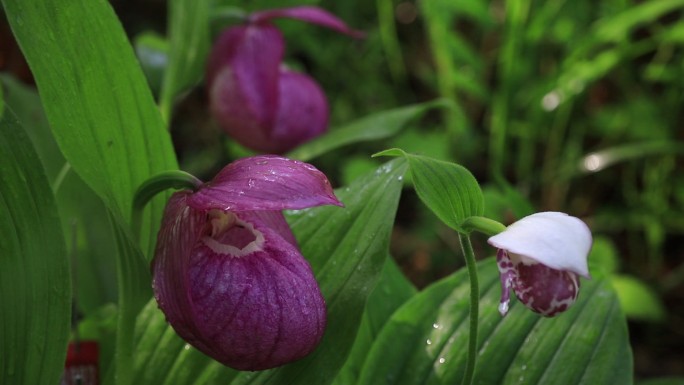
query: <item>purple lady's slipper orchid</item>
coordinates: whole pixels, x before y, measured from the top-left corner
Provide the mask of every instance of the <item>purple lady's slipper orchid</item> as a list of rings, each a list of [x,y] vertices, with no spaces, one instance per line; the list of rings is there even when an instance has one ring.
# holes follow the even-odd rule
[[[347,27],[340,19],[317,7],[303,6],[292,8],[271,10],[250,14],[246,24],[229,28],[219,36],[213,48],[207,64],[207,81],[211,111],[223,129],[235,140],[245,146],[258,151],[273,153],[283,153],[321,134],[327,129],[329,112],[325,94],[315,81],[306,75],[290,71],[281,64],[284,54],[285,41],[281,33],[271,21],[276,18],[292,18],[323,26],[359,38],[362,34]]]
[[[258,156],[239,160],[228,165],[211,181],[202,185],[195,191],[180,191],[173,194],[166,207],[152,266],[154,277],[153,285],[156,299],[167,320],[181,337],[199,350],[226,365],[239,370],[264,370],[299,359],[312,352],[322,337],[326,321],[325,302],[309,265],[298,249],[295,238],[281,213],[282,209],[296,209],[329,204],[341,206],[324,174],[308,164],[276,156]]]
[[[506,230],[488,239],[488,243],[498,248],[497,261],[502,287],[502,295],[499,308],[502,317],[508,312],[511,288],[525,306],[542,315],[552,317],[564,311],[576,301],[579,291],[579,276],[590,278],[587,265],[587,257],[592,245],[591,232],[585,223],[579,219],[560,212],[541,212],[525,217],[509,226]]]

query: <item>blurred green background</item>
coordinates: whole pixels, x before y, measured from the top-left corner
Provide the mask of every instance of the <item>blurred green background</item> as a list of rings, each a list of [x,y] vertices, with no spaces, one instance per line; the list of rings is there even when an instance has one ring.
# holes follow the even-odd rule
[[[222,15],[236,7],[247,11],[306,4],[318,5],[338,15],[351,26],[367,33],[365,40],[354,40],[310,24],[288,20],[277,21],[287,39],[286,64],[318,79],[331,104],[331,131],[371,113],[439,98],[450,100],[450,108],[432,109],[391,138],[350,146],[325,154],[314,161],[339,187],[382,162],[369,156],[390,146],[460,163],[473,172],[485,191],[487,215],[507,224],[534,211],[563,211],[587,221],[596,237],[590,261],[591,271],[610,274],[628,317],[637,379],[684,375],[684,180],[682,173],[684,146],[684,1],[664,0],[638,1],[617,0],[485,1],[481,0],[365,1],[221,1],[212,4],[212,36],[234,21]],[[419,288],[463,266],[457,236],[422,206],[414,192],[406,187],[397,216],[392,251],[403,271]],[[220,131],[207,112],[206,91],[201,80],[178,100],[171,116],[173,138],[183,168],[206,180],[230,160],[247,153]],[[162,0],[111,1],[132,41],[154,92],[159,93],[169,45],[166,39],[167,3]],[[5,23],[0,30],[0,66],[20,80],[30,89],[31,77]],[[98,283],[100,296],[111,301],[116,294],[113,280]],[[480,258],[494,254],[481,237],[474,240]],[[94,285],[87,278],[77,281],[81,285]]]

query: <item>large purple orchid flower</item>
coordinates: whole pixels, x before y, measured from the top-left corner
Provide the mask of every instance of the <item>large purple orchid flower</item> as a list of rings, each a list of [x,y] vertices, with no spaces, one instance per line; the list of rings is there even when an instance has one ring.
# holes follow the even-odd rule
[[[213,48],[207,64],[207,80],[211,111],[223,129],[235,140],[245,146],[258,151],[273,153],[283,153],[321,134],[327,129],[329,113],[328,104],[324,93],[317,83],[307,75],[290,71],[281,64],[284,53],[285,42],[281,33],[271,21],[276,18],[292,18],[323,26],[344,34],[359,37],[360,33],[349,28],[338,18],[317,7],[304,6],[292,8],[269,10],[251,14],[245,24],[229,28],[219,36]]]
[[[487,242],[498,248],[497,261],[502,287],[502,294],[499,309],[502,316],[508,313],[511,289],[526,307],[544,316],[551,317],[566,311],[576,300],[579,293],[580,277],[590,278],[586,260],[592,244],[591,232],[585,223],[579,219],[560,212],[541,212],[523,218],[512,224],[504,231],[490,238]]]
[[[323,335],[326,319],[325,302],[309,265],[298,249],[296,241],[281,212],[285,209],[298,209],[327,204],[340,206],[325,175],[309,164],[275,156],[257,156],[236,161],[228,165],[211,181],[202,185],[195,191],[180,191],[173,194],[166,207],[153,262],[155,298],[168,321],[181,337],[201,351],[226,365],[239,370],[259,370],[271,368],[302,358],[315,348]]]

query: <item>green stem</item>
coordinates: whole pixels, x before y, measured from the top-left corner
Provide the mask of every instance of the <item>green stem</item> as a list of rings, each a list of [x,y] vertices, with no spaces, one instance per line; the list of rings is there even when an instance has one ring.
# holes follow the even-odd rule
[[[151,199],[159,193],[170,188],[179,189],[187,189],[196,190],[203,184],[200,180],[194,176],[186,172],[178,170],[174,170],[161,173],[152,177],[143,183],[137,190],[134,196],[133,204],[132,223],[133,233],[135,237],[139,237],[140,233],[142,218],[142,213],[145,206]]]
[[[506,226],[494,220],[484,217],[476,216],[472,216],[463,221],[461,225],[462,229],[468,233],[474,230],[478,231],[487,235],[492,236],[497,234],[505,230]]]
[[[470,286],[470,328],[469,335],[468,356],[464,376],[462,381],[462,385],[468,385],[472,384],[473,380],[477,355],[478,326],[479,310],[479,285],[476,262],[474,252],[468,235],[459,233],[459,237],[462,247],[469,276]]]

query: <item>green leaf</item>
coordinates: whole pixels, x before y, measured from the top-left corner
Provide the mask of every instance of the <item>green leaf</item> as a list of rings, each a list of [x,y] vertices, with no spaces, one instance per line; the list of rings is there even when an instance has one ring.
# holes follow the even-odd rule
[[[452,103],[445,99],[438,99],[432,101],[380,112],[365,117],[339,128],[332,129],[327,133],[306,143],[287,154],[287,157],[307,161],[341,147],[350,144],[381,139],[393,136],[399,132],[411,121],[418,118],[431,109],[452,107]]]
[[[135,348],[136,356],[132,372],[133,383],[140,384],[192,384],[205,371],[210,378],[220,378],[222,383],[227,384],[238,372],[222,366],[189,345],[179,337],[168,323],[153,298],[145,307],[140,314],[137,321],[134,340],[138,342]]]
[[[398,308],[416,293],[416,289],[403,274],[391,256],[388,256],[378,282],[376,286],[371,293],[366,304],[364,313],[354,345],[344,366],[336,378],[334,384],[339,385],[356,384],[368,352],[383,326],[394,312]]]
[[[480,302],[481,310],[479,340],[480,347],[474,381],[478,384],[632,384],[632,357],[625,319],[620,310],[618,300],[608,281],[601,279],[583,281],[579,299],[566,313],[554,318],[544,318],[532,312],[515,300],[507,317],[501,317],[497,309],[500,293],[499,274],[494,259],[490,258],[478,264],[481,297]],[[362,372],[359,385],[392,384],[456,384],[462,378],[467,352],[463,347],[467,345],[468,333],[468,283],[464,269],[428,287],[411,299],[394,314],[383,329],[372,349]]]
[[[484,198],[478,182],[467,169],[457,164],[442,161],[422,156],[407,153],[400,149],[388,149],[373,156],[402,156],[408,159],[413,183],[420,198],[439,219],[452,228],[460,232],[467,232],[460,227],[463,221],[472,216],[482,216],[484,211]]]
[[[125,33],[109,3],[103,0],[3,0],[3,5],[13,32],[32,70],[54,135],[62,152],[78,175],[102,200],[108,210],[117,241],[119,296],[119,324],[117,336],[116,373],[112,378],[117,384],[128,385],[130,378],[130,369],[133,358],[132,339],[135,316],[149,296],[149,277],[143,254],[128,230],[134,190],[146,179],[162,171],[178,169],[170,139]],[[160,196],[151,202],[146,211],[140,236],[142,249],[149,252],[154,244],[166,197]]]
[[[160,109],[165,120],[169,122],[174,100],[180,92],[200,81],[203,77],[206,58],[209,52],[210,44],[209,0],[172,0],[168,2],[169,8],[169,62],[165,74],[160,100]]]
[[[0,384],[58,384],[64,366],[71,314],[71,287],[68,258],[55,201],[46,176],[39,159],[28,138],[10,110],[5,110],[0,125],[0,213],[0,315],[0,352]]]
[[[125,32],[108,2],[101,0],[2,0],[12,30],[32,70],[52,130],[62,152],[78,175],[97,193],[119,221],[127,222],[130,216],[133,191],[147,178],[162,171],[178,169],[171,142]],[[165,201],[162,197],[153,202],[146,218],[149,223],[159,225]],[[144,251],[155,242],[156,226],[145,226],[145,233],[141,236]]]
[[[661,299],[656,292],[642,281],[634,277],[623,275],[614,275],[610,277],[613,286],[618,296],[623,311],[628,318],[632,319],[656,322],[665,320],[666,314],[665,307]]]
[[[117,246],[112,238],[112,230],[108,220],[101,220],[108,215],[101,200],[74,172],[70,172],[70,167],[59,150],[51,131],[39,97],[35,89],[27,86],[6,75],[1,81],[6,90],[6,106],[14,112],[32,141],[52,186],[62,220],[62,228],[68,244],[75,235],[77,251],[71,259],[74,289],[74,304],[77,312],[82,312],[86,317],[91,311],[95,311],[102,305],[116,300],[116,277],[111,273],[117,268],[111,252]]]

